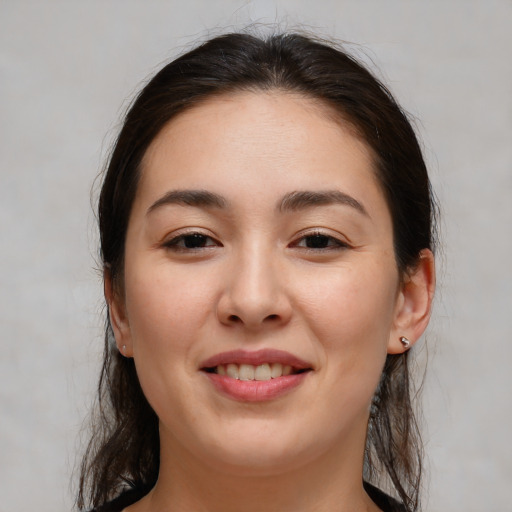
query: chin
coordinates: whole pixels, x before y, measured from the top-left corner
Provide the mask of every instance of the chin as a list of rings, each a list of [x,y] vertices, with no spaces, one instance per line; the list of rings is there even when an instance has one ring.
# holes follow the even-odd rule
[[[326,448],[318,440],[323,438],[311,439],[310,433],[292,433],[281,428],[279,432],[268,425],[264,426],[260,425],[248,429],[246,424],[241,435],[242,429],[237,429],[236,433],[231,432],[225,437],[210,440],[207,446],[203,446],[201,460],[214,467],[218,471],[235,474],[241,476],[270,476],[294,470],[306,464]]]

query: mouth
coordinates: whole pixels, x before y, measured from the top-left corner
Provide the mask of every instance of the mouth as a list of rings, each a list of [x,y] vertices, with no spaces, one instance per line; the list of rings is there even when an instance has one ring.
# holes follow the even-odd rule
[[[308,373],[314,371],[313,365],[287,352],[273,349],[265,349],[257,351],[251,351],[239,350],[218,354],[208,359],[201,364],[200,371],[208,376],[213,385],[225,395],[237,400],[254,402],[270,400],[286,394],[301,384]]]
[[[272,349],[262,349],[255,351],[237,350],[221,353],[209,358],[202,363],[200,369],[208,373],[221,375],[240,380],[255,380],[262,381],[269,380],[313,370],[313,365],[286,351]]]

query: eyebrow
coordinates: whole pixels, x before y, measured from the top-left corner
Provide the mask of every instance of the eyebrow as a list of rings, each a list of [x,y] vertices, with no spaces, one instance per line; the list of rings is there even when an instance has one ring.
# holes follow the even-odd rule
[[[206,208],[217,208],[221,209],[227,207],[227,202],[225,198],[215,193],[203,190],[172,190],[167,193],[156,201],[148,208],[147,213],[148,214],[165,205],[170,205],[175,204],[185,206],[201,207]]]
[[[351,196],[338,190],[328,190],[326,191],[294,191],[287,194],[280,201],[277,208],[281,213],[297,211],[307,209],[316,206],[327,206],[333,204],[339,204],[353,208],[362,214],[369,217],[368,212],[360,202]],[[224,209],[229,206],[229,202],[221,195],[205,190],[171,190],[152,204],[147,211],[148,214],[165,205],[170,205],[175,204],[185,206]]]
[[[316,206],[325,206],[333,204],[339,204],[351,207],[369,218],[368,212],[360,202],[351,196],[338,190],[328,190],[326,191],[295,191],[285,195],[281,201],[278,208],[282,212],[288,212],[301,210]]]

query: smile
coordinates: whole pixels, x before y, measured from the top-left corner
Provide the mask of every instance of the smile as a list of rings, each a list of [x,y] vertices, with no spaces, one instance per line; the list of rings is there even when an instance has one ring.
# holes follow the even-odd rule
[[[219,354],[202,363],[201,370],[218,391],[232,399],[239,401],[260,402],[274,399],[289,392],[301,384],[305,378],[313,369],[312,365],[284,351],[270,350],[264,350],[249,352],[240,350]]]

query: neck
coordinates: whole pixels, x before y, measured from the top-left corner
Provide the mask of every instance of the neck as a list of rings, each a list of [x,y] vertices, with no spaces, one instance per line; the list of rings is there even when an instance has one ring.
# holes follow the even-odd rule
[[[149,495],[133,508],[133,512],[184,512],[238,512],[242,510],[246,512],[301,512],[327,511],[346,512],[379,511],[364,491],[362,484],[364,437],[343,443],[343,447],[331,450],[306,464],[292,463],[285,467],[247,471],[240,467],[231,467],[220,464],[208,464],[161,435],[161,462],[158,482]]]

